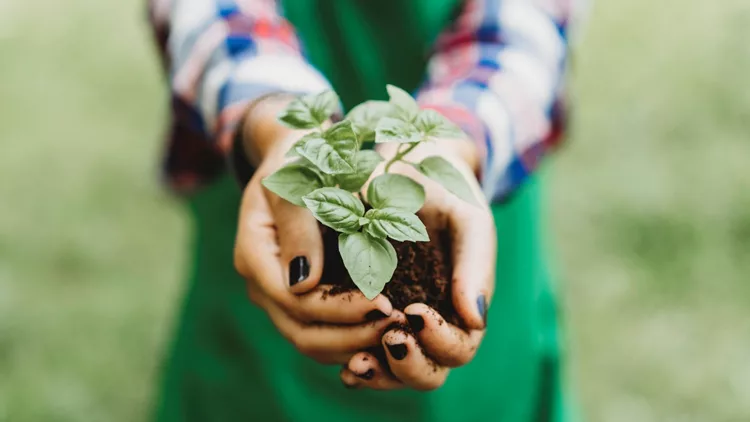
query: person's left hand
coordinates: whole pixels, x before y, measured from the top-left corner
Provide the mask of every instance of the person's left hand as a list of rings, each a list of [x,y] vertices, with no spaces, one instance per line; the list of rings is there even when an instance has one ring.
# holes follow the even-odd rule
[[[441,231],[447,230],[451,239],[453,268],[452,295],[455,309],[465,324],[463,328],[449,323],[435,310],[422,303],[410,304],[405,310],[413,335],[399,328],[388,329],[382,337],[381,342],[386,352],[389,369],[384,367],[371,353],[361,352],[353,356],[339,374],[346,387],[355,388],[364,387],[382,390],[405,388],[420,390],[433,390],[443,385],[450,369],[468,363],[474,356],[485,331],[487,311],[494,288],[496,249],[494,222],[489,208],[483,200],[475,175],[478,160],[474,148],[467,141],[448,140],[430,144],[421,145],[405,158],[416,163],[426,156],[439,155],[453,163],[464,175],[478,200],[485,205],[478,206],[465,202],[405,164],[393,164],[390,172],[406,174],[425,186],[426,202],[418,214],[432,236]],[[387,160],[395,154],[394,144],[381,144],[379,151]],[[382,174],[382,164],[372,177]]]

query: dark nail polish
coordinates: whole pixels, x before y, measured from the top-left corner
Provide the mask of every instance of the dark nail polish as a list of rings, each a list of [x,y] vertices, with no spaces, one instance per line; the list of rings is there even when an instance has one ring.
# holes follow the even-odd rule
[[[367,313],[365,316],[366,321],[376,321],[384,318],[388,316],[380,310],[378,308]]]
[[[392,357],[397,360],[401,360],[405,358],[407,354],[408,350],[405,344],[396,344],[392,345],[387,343],[387,347]]]
[[[425,324],[422,316],[420,315],[406,314],[407,322],[408,320],[409,325],[414,333],[419,333],[423,329]]]
[[[298,256],[293,259],[290,263],[289,272],[289,280],[290,286],[293,286],[300,282],[304,281],[309,275],[310,267],[307,258],[303,256]]]
[[[365,372],[361,374],[359,374],[355,373],[356,376],[365,380],[370,380],[374,378],[375,373],[373,369],[369,369]]]
[[[477,300],[477,303],[478,311],[480,315],[483,319],[483,321],[486,327],[487,319],[487,303],[486,299],[484,295],[480,295]]]

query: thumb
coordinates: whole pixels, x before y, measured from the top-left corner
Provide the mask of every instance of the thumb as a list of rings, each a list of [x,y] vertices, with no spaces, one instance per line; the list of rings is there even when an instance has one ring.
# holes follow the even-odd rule
[[[486,210],[475,208],[465,213],[453,213],[450,220],[454,269],[452,289],[454,307],[469,329],[485,329],[486,321],[489,303],[494,289],[496,250],[495,231],[490,229],[494,224],[491,214]]]
[[[291,291],[298,294],[304,293],[309,291],[319,284],[323,272],[324,254],[322,236],[317,221],[309,211],[305,208],[297,206],[280,198],[270,198],[272,212],[275,221],[279,247],[279,260],[286,269],[287,281]]]

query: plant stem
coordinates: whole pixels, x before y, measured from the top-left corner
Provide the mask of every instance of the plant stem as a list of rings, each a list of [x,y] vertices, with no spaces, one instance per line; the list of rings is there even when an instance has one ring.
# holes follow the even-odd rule
[[[396,162],[401,161],[403,157],[413,150],[420,143],[416,143],[409,144],[404,144],[400,146],[396,154],[386,165],[384,171],[385,173],[389,173],[390,167]],[[403,145],[408,145],[407,149],[402,150]]]

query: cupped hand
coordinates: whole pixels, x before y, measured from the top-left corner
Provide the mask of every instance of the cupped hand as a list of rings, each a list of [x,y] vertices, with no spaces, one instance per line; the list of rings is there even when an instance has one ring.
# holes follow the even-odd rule
[[[403,313],[394,311],[388,299],[381,295],[370,301],[357,291],[338,295],[328,295],[331,285],[320,285],[324,259],[322,236],[317,222],[308,210],[296,206],[273,194],[261,185],[261,180],[284,164],[284,155],[291,144],[302,135],[298,132],[272,126],[273,130],[255,129],[254,134],[273,136],[273,140],[264,140],[254,144],[255,149],[262,144],[262,157],[257,158],[257,170],[244,190],[239,217],[234,256],[235,268],[246,281],[250,300],[265,311],[280,333],[302,353],[322,363],[346,363],[359,350],[378,345],[383,331],[390,323],[406,321]],[[275,125],[275,112],[267,121],[269,125]]]
[[[474,175],[477,161],[472,148],[465,141],[448,140],[420,146],[405,158],[413,163],[427,156],[438,155],[450,161],[463,174],[480,205],[465,202],[405,164],[393,164],[390,172],[401,173],[413,178],[425,187],[426,202],[418,214],[432,236],[447,229],[451,241],[453,269],[452,294],[454,307],[463,322],[462,328],[449,323],[435,310],[424,304],[411,304],[405,310],[410,331],[396,326],[386,331],[380,340],[386,355],[387,367],[368,352],[361,352],[353,356],[340,373],[342,382],[349,387],[364,387],[378,389],[410,388],[420,390],[434,390],[444,383],[450,369],[463,365],[472,360],[484,335],[488,308],[494,288],[496,249],[494,223],[491,212],[481,196],[481,191]],[[395,154],[394,146],[387,144],[379,151],[387,159]],[[383,170],[382,165],[372,177]]]

